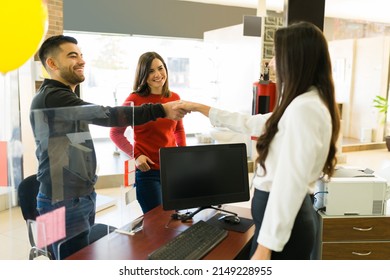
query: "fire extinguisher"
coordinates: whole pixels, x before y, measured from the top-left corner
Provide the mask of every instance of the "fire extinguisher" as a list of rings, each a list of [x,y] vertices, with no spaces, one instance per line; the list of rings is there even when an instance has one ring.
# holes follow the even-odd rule
[[[275,106],[276,98],[276,84],[269,80],[260,80],[253,83],[253,101],[252,114],[263,114],[267,113],[272,112]]]
[[[263,72],[260,77],[259,81],[253,83],[253,100],[252,104],[253,106],[252,110],[252,114],[263,114],[267,113],[272,112],[275,106],[276,86],[273,82],[269,80],[270,74],[269,63],[265,61],[265,66]]]

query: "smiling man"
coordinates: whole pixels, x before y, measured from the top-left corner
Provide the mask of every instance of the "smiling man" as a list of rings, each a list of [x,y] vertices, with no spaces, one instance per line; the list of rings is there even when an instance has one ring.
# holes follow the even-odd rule
[[[83,101],[76,93],[76,87],[85,80],[84,71],[85,61],[74,37],[59,35],[48,38],[42,45],[39,51],[39,58],[51,78],[44,80],[32,102],[31,107],[30,120],[37,146],[36,153],[38,164],[37,178],[40,183],[40,188],[37,198],[37,208],[40,215],[65,206],[66,228],[66,237],[79,236],[73,243],[69,243],[69,252],[77,250],[88,244],[89,230],[95,219],[95,213],[96,195],[94,187],[97,179],[96,172],[96,155],[88,124],[92,124],[109,127],[126,127],[130,125],[137,125],[163,118],[178,120],[184,116],[186,112],[172,109],[175,102],[160,104],[145,104],[141,106],[133,107],[124,106],[110,107],[97,105]],[[58,260],[57,243],[53,243],[53,254]]]

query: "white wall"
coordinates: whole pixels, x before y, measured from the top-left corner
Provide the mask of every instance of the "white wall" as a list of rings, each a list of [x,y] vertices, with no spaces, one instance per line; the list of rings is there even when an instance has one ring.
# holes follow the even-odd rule
[[[351,100],[351,107],[349,135],[354,138],[360,138],[361,129],[370,128],[374,130],[373,141],[383,141],[383,134],[384,124],[380,122],[380,116],[378,116],[377,111],[373,106],[373,100],[376,95],[387,96],[387,92],[389,71],[390,37],[377,37],[375,38],[364,38],[356,40],[356,47],[352,86],[353,90],[353,94]]]
[[[337,101],[343,104],[343,133],[345,137],[360,139],[362,130],[369,129],[373,130],[372,142],[379,142],[383,141],[384,126],[380,121],[377,111],[373,106],[373,100],[376,95],[387,96],[389,71],[390,41],[390,37],[381,36],[379,37],[332,41],[328,43],[331,56],[336,89]]]
[[[18,69],[19,73],[20,106],[21,122],[22,139],[23,147],[23,173],[24,177],[26,177],[37,172],[37,160],[35,155],[35,151],[36,147],[29,118],[30,108],[33,96],[35,95],[35,81],[32,79],[36,76],[34,70],[34,62],[32,57],[28,62]]]
[[[349,120],[350,110],[351,89],[352,77],[352,73],[354,58],[354,54],[355,40],[351,39],[345,40],[329,41],[329,50],[332,62],[333,70],[333,76],[335,84],[336,94],[336,99],[338,103],[342,104],[342,112],[343,128],[342,132],[346,137],[349,133],[350,119]]]
[[[260,77],[260,58],[261,38],[257,37],[243,36],[243,24],[237,25],[210,31],[204,33],[204,42],[207,44],[213,44],[218,46],[214,57],[218,74],[216,83],[219,91],[219,97],[217,106],[224,109],[242,112],[250,114],[252,109],[253,85]]]

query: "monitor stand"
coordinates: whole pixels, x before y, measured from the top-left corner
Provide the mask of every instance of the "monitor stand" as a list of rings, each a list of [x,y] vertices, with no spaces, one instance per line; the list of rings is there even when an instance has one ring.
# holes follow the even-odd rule
[[[183,217],[182,217],[179,219],[183,222],[185,222],[192,219],[193,215],[194,216],[201,211],[207,209],[213,209],[224,212],[237,216],[238,214],[224,209],[220,209],[221,205],[217,206],[219,207],[210,206],[206,206],[200,207],[196,210],[193,212],[188,214]]]

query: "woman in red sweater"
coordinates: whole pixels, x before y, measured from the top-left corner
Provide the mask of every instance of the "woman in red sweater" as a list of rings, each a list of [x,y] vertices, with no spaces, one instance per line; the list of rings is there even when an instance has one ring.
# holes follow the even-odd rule
[[[110,137],[117,147],[123,151],[128,155],[135,158],[136,166],[136,172],[135,183],[137,199],[142,209],[143,214],[161,204],[161,191],[160,176],[159,151],[160,147],[186,146],[186,138],[182,120],[176,121],[161,118],[155,121],[140,125],[134,127],[134,148],[124,135],[126,127],[113,127],[110,131]],[[137,66],[133,89],[135,91],[128,96],[123,105],[129,104],[130,100],[137,106],[146,103],[164,103],[181,99],[179,95],[169,90],[168,81],[168,71],[165,63],[162,57],[156,52],[147,52],[140,56]]]

